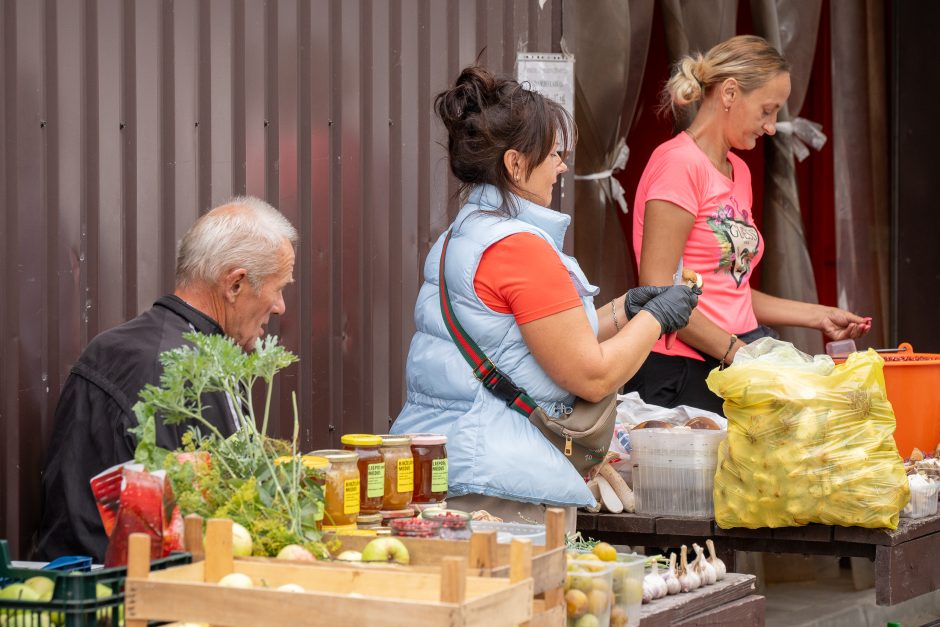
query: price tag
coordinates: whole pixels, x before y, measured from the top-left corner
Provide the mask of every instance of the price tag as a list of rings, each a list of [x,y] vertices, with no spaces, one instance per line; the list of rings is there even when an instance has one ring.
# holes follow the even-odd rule
[[[385,466],[384,461],[373,464],[368,464],[367,469],[367,498],[384,497]]]
[[[448,487],[448,461],[446,458],[432,460],[431,481],[431,492],[437,493],[446,492]]]
[[[410,457],[397,460],[397,490],[399,493],[412,492],[414,488],[413,458]]]

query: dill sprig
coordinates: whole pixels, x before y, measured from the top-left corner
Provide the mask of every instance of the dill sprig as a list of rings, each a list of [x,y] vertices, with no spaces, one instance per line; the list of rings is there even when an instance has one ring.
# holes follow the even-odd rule
[[[225,336],[190,333],[183,335],[191,344],[162,353],[160,358],[163,369],[159,386],[146,385],[134,409],[139,426],[131,430],[137,437],[136,461],[151,469],[166,469],[183,514],[197,513],[205,517],[229,517],[246,527],[255,539],[255,555],[273,555],[286,544],[300,543],[318,555],[326,555],[316,523],[323,513],[323,492],[313,471],[304,467],[298,449],[299,419],[295,395],[293,399],[294,430],[290,442],[267,436],[275,374],[298,360],[295,355],[278,344],[276,336],[257,341],[255,351],[247,353]],[[226,439],[203,415],[203,395],[217,391],[228,395],[241,428]],[[157,416],[167,424],[195,423],[184,436],[181,451],[169,452],[156,446],[155,423]],[[257,385],[264,385],[264,406],[257,411],[252,393]]]

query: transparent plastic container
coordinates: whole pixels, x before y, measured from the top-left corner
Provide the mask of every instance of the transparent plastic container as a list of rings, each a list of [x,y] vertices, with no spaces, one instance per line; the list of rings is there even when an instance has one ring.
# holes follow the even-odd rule
[[[564,586],[567,623],[569,627],[584,625],[603,627],[609,627],[612,607],[616,607],[613,603],[613,575],[615,562],[602,562],[598,560],[573,560],[569,559],[567,563],[567,574]]]
[[[481,521],[471,521],[470,525],[472,532],[488,531],[497,531],[497,542],[500,544],[510,544],[513,538],[525,538],[531,540],[533,545],[545,545],[545,525],[505,522]]]
[[[719,443],[728,435],[726,431],[687,429],[640,429],[631,432],[633,477],[637,513],[697,517],[714,517],[713,488]]]
[[[610,627],[638,627],[640,620],[640,613],[642,601],[642,584],[644,576],[644,568],[645,556],[633,554],[617,553],[617,562],[613,565],[612,582],[612,588],[616,602],[611,610]]]

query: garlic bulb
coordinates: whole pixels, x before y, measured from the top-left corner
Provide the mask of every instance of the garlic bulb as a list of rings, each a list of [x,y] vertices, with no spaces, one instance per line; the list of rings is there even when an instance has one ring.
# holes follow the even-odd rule
[[[693,564],[693,570],[700,576],[703,586],[714,584],[717,580],[717,574],[713,565],[705,559],[704,551],[700,545],[694,542],[693,547],[696,552],[697,557]]]
[[[706,543],[710,556],[709,560],[716,570],[717,580],[718,581],[722,580],[726,574],[726,567],[723,561],[717,557],[717,556],[713,541],[707,538]]]
[[[677,594],[680,590],[680,584],[676,572],[676,554],[671,552],[669,567],[663,575],[663,578],[667,585],[667,591],[669,595]]]
[[[653,600],[665,597],[668,593],[668,588],[665,581],[658,571],[658,565],[656,561],[653,561],[651,568],[651,573],[646,575],[643,581],[644,587],[649,587]]]
[[[689,592],[700,587],[701,583],[700,577],[693,571],[689,567],[687,559],[687,549],[686,545],[681,545],[681,559],[679,573],[678,577],[680,585],[680,592]]]
[[[642,604],[646,604],[650,602],[653,598],[653,593],[650,587],[644,579],[642,586]]]

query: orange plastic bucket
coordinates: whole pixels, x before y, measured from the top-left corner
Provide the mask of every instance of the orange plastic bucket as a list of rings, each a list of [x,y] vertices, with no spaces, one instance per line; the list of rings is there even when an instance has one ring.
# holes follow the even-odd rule
[[[901,457],[907,459],[915,446],[925,453],[932,453],[940,442],[940,354],[916,353],[910,343],[900,343],[897,353],[881,354],[885,361],[884,374],[888,399],[891,403],[895,413],[897,425],[894,436]]]

